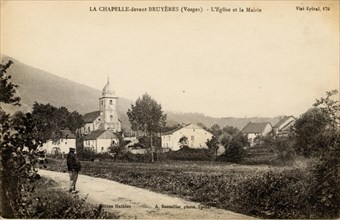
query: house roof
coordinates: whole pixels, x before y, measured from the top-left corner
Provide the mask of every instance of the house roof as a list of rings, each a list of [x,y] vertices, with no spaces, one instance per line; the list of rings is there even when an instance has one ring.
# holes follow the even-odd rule
[[[167,132],[162,133],[162,135],[168,135],[172,134],[181,129],[189,126],[192,125],[196,126],[203,129],[204,130],[205,130],[210,133],[210,132],[205,129],[202,127],[196,124],[190,123],[191,124],[187,124],[183,126],[183,125],[176,128]]]
[[[294,116],[285,116],[277,122],[274,126],[274,128],[278,128],[290,118],[292,117],[295,118]]]
[[[69,129],[65,129],[60,131],[62,135],[62,138],[72,139],[76,139],[76,135],[72,133]]]
[[[172,134],[177,131],[183,128],[183,126],[180,126],[172,130],[162,133],[162,135],[168,135]]]
[[[93,111],[95,112],[86,113],[83,117],[85,123],[90,123],[97,119],[100,115],[100,111]]]
[[[241,132],[246,134],[249,133],[262,133],[268,124],[271,125],[269,122],[254,123],[250,122],[241,130]]]
[[[84,140],[95,140],[99,138],[99,137],[103,135],[103,138],[101,139],[114,139],[118,138],[117,134],[116,134],[109,130],[95,130],[91,132],[92,133],[84,137]],[[108,134],[104,135],[102,134],[106,133]]]

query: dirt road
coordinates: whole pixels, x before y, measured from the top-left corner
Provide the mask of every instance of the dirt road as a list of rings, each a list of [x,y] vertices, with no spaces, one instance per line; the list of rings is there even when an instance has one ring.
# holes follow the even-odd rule
[[[148,190],[135,187],[100,178],[96,178],[84,175],[79,175],[77,185],[77,189],[80,190],[79,195],[84,196],[88,195],[88,202],[96,205],[103,204],[106,211],[118,212],[121,218],[128,219],[132,218],[145,219],[247,219],[252,218],[247,216],[220,209],[209,207],[205,207],[198,203],[190,202],[180,198],[153,192]],[[68,173],[64,173],[45,170],[39,170],[39,174],[47,178],[50,178],[57,182],[63,190],[67,191],[69,183],[69,178]]]

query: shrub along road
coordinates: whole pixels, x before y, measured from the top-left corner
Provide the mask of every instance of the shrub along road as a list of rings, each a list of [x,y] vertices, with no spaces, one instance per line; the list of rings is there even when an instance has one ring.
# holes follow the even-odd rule
[[[77,189],[80,190],[79,195],[84,198],[87,194],[87,201],[95,205],[102,204],[105,209],[105,211],[119,213],[121,218],[130,218],[149,219],[151,218],[176,219],[244,219],[253,218],[251,217],[216,208],[204,206],[198,203],[191,202],[175,197],[153,192],[132,186],[121,184],[114,181],[82,175],[79,175],[77,185]],[[69,177],[68,173],[55,172],[41,169],[38,173],[46,178],[50,178],[57,182],[62,189],[68,191]]]

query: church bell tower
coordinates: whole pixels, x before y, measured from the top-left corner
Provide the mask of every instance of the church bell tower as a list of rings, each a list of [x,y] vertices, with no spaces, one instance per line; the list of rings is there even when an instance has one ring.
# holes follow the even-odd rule
[[[102,91],[102,96],[99,100],[100,118],[100,129],[108,130],[112,130],[114,132],[120,132],[121,130],[121,125],[119,119],[118,121],[118,117],[117,102],[118,98],[111,86],[110,82],[108,77],[107,83],[104,87]]]

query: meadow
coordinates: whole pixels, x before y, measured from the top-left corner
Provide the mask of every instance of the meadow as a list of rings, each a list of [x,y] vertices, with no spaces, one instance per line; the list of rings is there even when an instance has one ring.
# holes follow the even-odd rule
[[[153,163],[139,163],[108,161],[97,162],[83,161],[81,173],[95,177],[103,178],[165,194],[173,195],[206,205],[224,209],[252,216],[266,218],[309,218],[311,215],[308,206],[304,200],[308,192],[301,190],[308,183],[305,181],[308,177],[304,167],[297,167],[279,166],[275,167],[266,165],[241,165],[215,162],[193,161],[169,161]],[[62,172],[66,172],[66,160],[50,159],[48,169]]]

